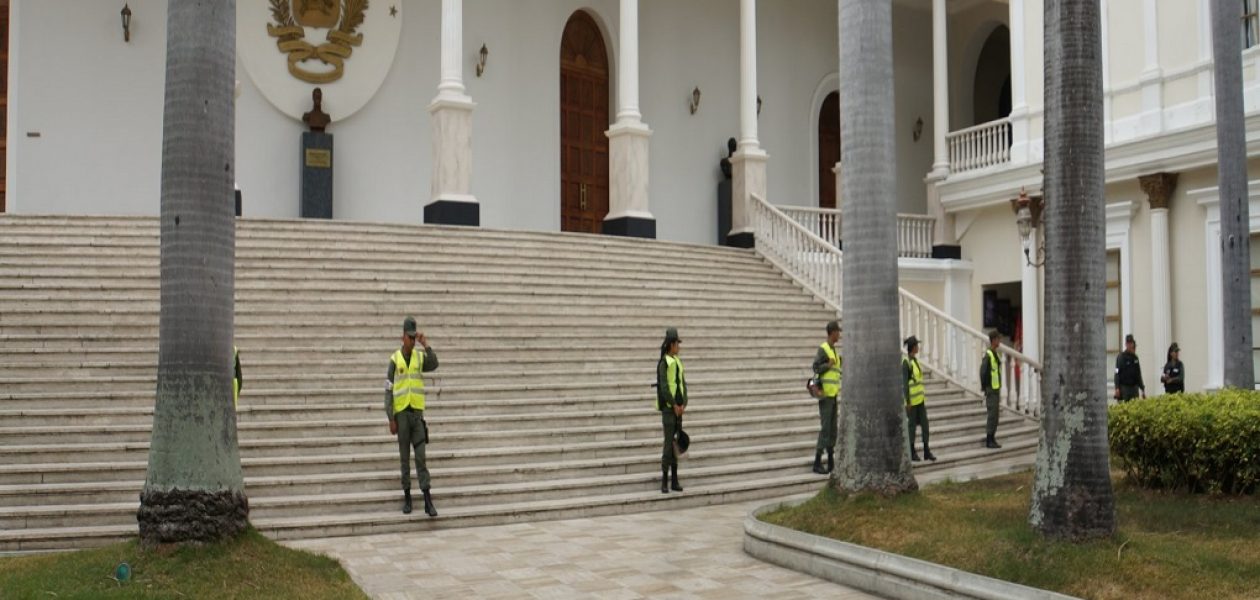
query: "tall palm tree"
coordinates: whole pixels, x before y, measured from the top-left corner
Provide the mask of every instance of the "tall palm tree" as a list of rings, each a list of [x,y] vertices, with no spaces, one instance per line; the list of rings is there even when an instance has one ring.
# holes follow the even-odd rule
[[[168,5],[166,78],[162,154],[159,361],[148,470],[137,518],[143,544],[215,540],[234,535],[248,526],[248,509],[239,457],[232,380],[235,240],[233,195],[234,147],[235,0],[170,0]]]
[[[838,463],[832,484],[844,492],[872,491],[890,495],[918,488],[910,469],[900,373],[896,223],[891,3],[886,0],[840,0],[840,114],[845,168],[842,176],[843,222],[845,246],[843,272],[845,340],[845,374],[838,434]]]
[[[1211,3],[1218,154],[1218,184],[1220,203],[1220,233],[1222,278],[1224,382],[1227,387],[1253,389],[1255,381],[1252,358],[1251,297],[1249,217],[1242,79],[1240,25],[1240,7],[1237,1],[1218,0]]]
[[[1105,270],[1104,156],[1100,0],[1045,0],[1045,155],[1044,172],[1046,260],[1045,266],[1046,320],[1045,366],[1041,430],[1029,520],[1033,527],[1048,537],[1078,540],[1110,535],[1115,527],[1114,499],[1109,470],[1106,379],[1101,363],[1105,355]]]

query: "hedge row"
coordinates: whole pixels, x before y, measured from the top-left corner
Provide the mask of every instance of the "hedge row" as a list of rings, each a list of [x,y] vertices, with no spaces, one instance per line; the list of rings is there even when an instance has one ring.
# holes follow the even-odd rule
[[[1167,395],[1113,405],[1110,410],[1108,426],[1110,449],[1128,475],[1142,486],[1214,494],[1254,494],[1260,484],[1260,392],[1229,389],[1221,392]]]

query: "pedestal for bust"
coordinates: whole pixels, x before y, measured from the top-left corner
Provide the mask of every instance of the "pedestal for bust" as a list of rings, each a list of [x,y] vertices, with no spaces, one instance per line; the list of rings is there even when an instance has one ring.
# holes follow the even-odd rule
[[[300,194],[301,198],[300,213],[301,218],[318,218],[331,219],[333,215],[333,135],[320,131],[302,132]]]

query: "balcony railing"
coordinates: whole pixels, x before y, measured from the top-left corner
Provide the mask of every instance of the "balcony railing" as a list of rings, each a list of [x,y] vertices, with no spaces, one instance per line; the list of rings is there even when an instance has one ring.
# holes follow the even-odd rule
[[[932,254],[933,232],[936,220],[931,216],[908,214],[898,214],[897,222],[898,253],[900,257],[929,258]],[[833,209],[787,206],[776,206],[783,214],[815,235],[835,247],[841,247],[841,211]]]
[[[1011,158],[1012,128],[1009,118],[1003,118],[947,134],[950,170],[956,173],[980,169],[1009,163]]]

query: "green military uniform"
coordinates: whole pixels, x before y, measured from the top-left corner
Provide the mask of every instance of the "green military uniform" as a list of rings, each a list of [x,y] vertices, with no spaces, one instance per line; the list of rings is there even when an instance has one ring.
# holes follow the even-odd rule
[[[656,408],[660,412],[662,421],[663,442],[661,463],[662,469],[662,493],[666,493],[671,489],[678,491],[684,490],[678,481],[677,468],[677,458],[674,447],[675,437],[682,428],[682,417],[674,413],[674,406],[686,407],[688,401],[684,367],[682,361],[675,355],[667,354],[668,347],[675,341],[679,341],[676,329],[669,327],[662,348],[662,354],[657,367],[657,391]]]
[[[438,369],[438,360],[435,352],[426,346],[423,353],[414,348],[406,353],[401,349],[392,354],[389,362],[384,400],[384,408],[391,423],[396,422],[400,461],[401,483],[405,498],[403,512],[410,513],[411,506],[410,454],[414,451],[419,486],[424,495],[426,512],[431,516],[437,515],[430,496],[430,475],[426,464],[425,447],[428,441],[428,432],[424,417],[425,402],[423,373]],[[404,334],[414,336],[416,332],[414,319],[408,317],[404,323]]]
[[[982,389],[985,397],[985,404],[987,413],[985,446],[989,448],[1000,448],[996,441],[996,431],[999,421],[999,417],[1001,386],[1001,359],[997,352],[991,348],[987,348],[981,362],[979,375]]]
[[[837,410],[838,396],[841,390],[842,368],[842,360],[830,344],[823,342],[817,351],[812,365],[813,371],[818,377],[823,395],[818,399],[820,419],[820,430],[816,444],[816,451],[833,452],[837,439]]]
[[[238,406],[239,394],[243,384],[243,378],[240,364],[239,351],[234,345],[234,377],[233,381],[234,389],[234,408]]]
[[[1137,398],[1145,391],[1143,378],[1138,357],[1135,353],[1124,351],[1117,356],[1115,369],[1114,384],[1120,392],[1120,401],[1125,402]]]
[[[914,439],[917,426],[922,428],[922,443],[924,451],[924,458],[935,460],[930,450],[929,439],[929,423],[926,410],[924,385],[921,368],[916,358],[908,356],[902,359],[903,399],[907,409],[908,437],[912,460],[916,461],[920,459],[914,448]]]

